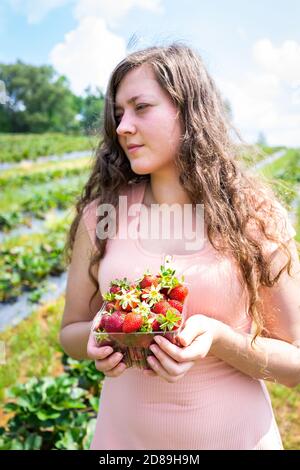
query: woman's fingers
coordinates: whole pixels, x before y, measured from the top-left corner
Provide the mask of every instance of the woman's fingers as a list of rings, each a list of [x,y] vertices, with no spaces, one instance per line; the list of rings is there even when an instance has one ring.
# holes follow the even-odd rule
[[[120,361],[122,360],[123,354],[118,352],[113,353],[115,352],[111,346],[99,346],[92,335],[90,335],[87,346],[87,354],[89,358],[95,361],[96,369],[102,372],[106,375],[111,377],[115,377],[119,375],[126,369],[126,365]]]
[[[87,353],[88,357],[94,360],[101,359],[106,357],[113,352],[113,348],[109,346],[99,346],[96,341],[93,335],[94,334],[90,334],[88,341],[87,348]]]
[[[114,368],[119,365],[119,364],[122,359],[123,355],[121,353],[117,352],[112,354],[107,358],[98,360],[95,361],[96,368],[101,371],[108,375],[107,373],[111,373]],[[120,371],[123,369],[123,365],[122,367],[117,370]],[[123,363],[125,367],[126,368],[125,364]]]
[[[112,369],[108,371],[104,372],[105,375],[109,377],[116,377],[122,374],[126,368],[126,367],[125,363],[121,362],[117,365],[117,366]]]
[[[160,348],[156,345],[151,345],[150,348],[155,356],[149,357],[147,359],[148,363],[155,372],[163,378],[169,381],[178,380],[179,376],[181,377],[183,373],[184,374],[194,365],[193,361],[179,363],[177,362]]]
[[[113,353],[113,348],[104,346],[102,347],[98,347],[100,346],[96,347],[88,348],[88,357],[94,360],[97,360],[104,359]]]

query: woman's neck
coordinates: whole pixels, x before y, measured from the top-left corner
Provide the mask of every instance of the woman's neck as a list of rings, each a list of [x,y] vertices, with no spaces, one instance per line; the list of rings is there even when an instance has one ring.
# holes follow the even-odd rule
[[[181,185],[179,181],[179,177],[174,173],[167,175],[160,176],[162,175],[151,174],[151,178],[150,181],[147,185],[145,193],[144,202],[146,205],[157,204],[166,204],[171,205],[176,203],[182,205],[191,203],[191,201],[184,189]]]

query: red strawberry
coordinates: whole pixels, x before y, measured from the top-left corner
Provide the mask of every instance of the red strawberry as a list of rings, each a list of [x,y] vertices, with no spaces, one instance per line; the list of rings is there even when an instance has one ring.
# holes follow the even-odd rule
[[[119,292],[120,290],[121,292],[121,287],[116,285],[112,285],[114,286],[111,286],[109,291],[110,293],[114,293],[114,294]]]
[[[114,312],[115,308],[115,304],[112,302],[108,302],[106,306],[106,310],[109,312],[113,310]]]
[[[121,310],[117,310],[114,312],[112,312],[120,316],[124,316],[127,314],[123,311]]]
[[[165,296],[167,297],[169,288],[163,288],[160,290],[160,294],[161,293]]]
[[[154,320],[151,325],[152,327],[152,331],[161,331],[160,328],[160,323],[157,321],[156,316],[157,318],[157,314],[155,314],[150,317],[153,318],[154,316]]]
[[[160,315],[160,317],[158,322],[159,324],[159,330],[168,331],[170,331],[178,329],[181,323],[181,313],[175,308],[170,306],[165,315]]]
[[[151,310],[155,313],[158,314],[165,314],[170,307],[171,305],[170,303],[164,300],[163,300],[154,304],[154,305]]]
[[[184,302],[184,300],[188,293],[188,288],[182,285],[178,285],[172,289],[168,295],[169,295],[170,299],[176,300],[182,303]]]
[[[124,324],[124,318],[121,311],[116,311],[105,320],[105,330],[108,332],[122,332],[123,322]]]
[[[131,312],[125,316],[125,317],[123,325],[123,332],[128,333],[134,332],[138,330],[142,326],[143,322],[143,320],[142,315]]]
[[[182,313],[183,308],[183,304],[177,300],[169,299],[168,303],[173,307],[176,309],[181,313]]]
[[[105,330],[106,326],[104,325],[106,325],[106,321],[109,316],[110,315],[104,314],[102,314],[95,328],[96,329],[97,329],[101,328]]]
[[[159,283],[159,279],[155,276],[149,275],[145,275],[141,282],[140,283],[140,287],[143,289],[147,287],[151,287],[151,285],[154,285],[156,287]]]

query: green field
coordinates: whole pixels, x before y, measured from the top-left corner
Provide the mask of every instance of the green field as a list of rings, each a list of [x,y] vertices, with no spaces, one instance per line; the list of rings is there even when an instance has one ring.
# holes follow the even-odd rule
[[[27,159],[34,160],[41,156],[54,155],[59,155],[68,152],[77,151],[92,150],[98,140],[94,137],[67,135],[59,133],[35,134],[10,134],[0,133],[0,162],[19,162]]]

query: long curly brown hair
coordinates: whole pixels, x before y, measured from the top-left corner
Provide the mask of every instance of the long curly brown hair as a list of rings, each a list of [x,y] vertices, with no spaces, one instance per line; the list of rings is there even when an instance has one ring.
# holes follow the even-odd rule
[[[175,159],[181,184],[194,204],[204,203],[208,238],[215,249],[233,255],[248,291],[249,305],[248,313],[257,327],[252,342],[260,335],[269,334],[264,324],[259,289],[263,286],[272,287],[286,269],[290,275],[291,265],[291,255],[287,244],[274,232],[267,231],[267,222],[272,218],[276,221],[277,211],[275,205],[276,197],[270,185],[247,169],[241,159],[241,149],[245,143],[232,123],[225,103],[213,80],[210,76],[199,54],[188,46],[179,42],[173,42],[170,46],[151,47],[131,53],[116,66],[111,75],[106,92],[103,121],[100,131],[101,139],[95,151],[94,163],[88,180],[76,205],[77,212],[69,230],[66,248],[67,259],[70,263],[76,231],[84,209],[92,201],[97,199],[99,204],[105,203],[112,204],[117,210],[119,194],[123,186],[150,180],[150,174],[138,175],[132,171],[128,158],[119,144],[116,131],[117,125],[114,113],[114,106],[117,89],[127,72],[144,64],[150,65],[160,86],[167,91],[177,107],[184,131],[179,152]],[[271,259],[263,252],[262,239],[254,236],[247,229],[248,220],[253,220],[265,239],[275,241],[287,256],[287,261],[277,274],[272,276],[271,269]],[[96,238],[97,252],[90,258],[89,275],[96,288],[89,305],[99,290],[98,281],[91,270],[104,257],[107,240]],[[231,131],[238,137],[240,144],[234,143]],[[103,216],[97,218],[97,223],[101,220]]]

